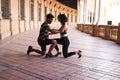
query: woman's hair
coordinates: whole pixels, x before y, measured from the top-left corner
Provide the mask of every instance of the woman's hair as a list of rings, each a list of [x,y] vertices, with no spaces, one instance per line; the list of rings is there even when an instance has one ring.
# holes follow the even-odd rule
[[[66,25],[65,24],[68,20],[65,14],[60,14],[59,13],[58,18],[62,25]]]

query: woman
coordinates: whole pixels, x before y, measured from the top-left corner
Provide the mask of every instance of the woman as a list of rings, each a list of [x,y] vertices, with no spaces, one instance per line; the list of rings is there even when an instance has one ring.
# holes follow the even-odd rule
[[[63,56],[66,58],[71,56],[75,54],[78,54],[78,58],[82,57],[81,56],[80,52],[81,54],[81,50],[76,51],[72,52],[69,52],[68,54],[68,48],[70,43],[67,33],[67,25],[66,27],[67,17],[66,18],[65,14],[59,14],[58,16],[58,20],[61,24],[61,26],[59,30],[60,34],[60,37],[62,38],[58,38],[54,39],[56,40],[58,44],[62,44],[62,48]],[[59,50],[59,49],[57,45],[55,48],[58,52]],[[57,56],[61,54],[59,51],[55,56],[57,57]]]

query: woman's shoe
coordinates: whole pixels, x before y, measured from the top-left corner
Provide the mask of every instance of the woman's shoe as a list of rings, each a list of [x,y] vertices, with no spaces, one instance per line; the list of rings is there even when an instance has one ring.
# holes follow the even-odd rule
[[[78,57],[79,58],[82,56],[81,53],[83,51],[79,50],[77,51]]]
[[[61,57],[61,52],[57,53],[55,56],[56,58],[59,54]]]
[[[32,49],[32,46],[29,46],[27,51],[27,55],[29,55]]]

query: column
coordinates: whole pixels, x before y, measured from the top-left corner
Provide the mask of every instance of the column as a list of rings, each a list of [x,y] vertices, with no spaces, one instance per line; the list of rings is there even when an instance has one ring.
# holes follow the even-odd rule
[[[99,13],[99,24],[104,24],[104,3],[105,5],[104,0],[99,0],[99,10],[100,8],[98,15]]]
[[[84,13],[83,20],[84,25],[86,23],[87,11],[87,0],[84,0],[84,5],[83,3],[84,7],[83,11],[84,9],[83,13],[84,11],[83,15]]]
[[[80,14],[81,18],[80,22],[82,25],[81,24],[82,32],[84,32],[84,23],[85,25],[84,20],[84,15],[85,17],[84,11],[85,7],[84,9],[84,0],[80,2],[80,4],[81,8],[80,6],[81,13],[80,11],[81,15]]]
[[[80,21],[80,0],[77,0],[77,7],[78,13],[77,22],[79,25]]]
[[[84,14],[84,10],[82,9],[84,9],[84,5],[83,4],[85,3],[81,2],[80,3],[80,23],[83,24],[83,22],[84,16],[83,18]]]
[[[94,15],[93,28],[92,35],[94,36],[98,36],[98,25],[99,19],[100,13],[99,15],[100,10],[100,6],[99,1],[101,0],[95,0],[94,5],[94,13],[93,17]]]
[[[96,24],[98,24],[100,20],[100,14],[101,14],[101,0],[97,0],[97,4],[98,4],[98,6],[96,6],[96,15],[95,15],[95,18],[96,18]],[[98,8],[97,8],[98,7]]]
[[[95,0],[94,5],[94,19],[93,24],[96,24],[98,15],[97,16],[98,12],[98,6],[97,1],[99,0]]]

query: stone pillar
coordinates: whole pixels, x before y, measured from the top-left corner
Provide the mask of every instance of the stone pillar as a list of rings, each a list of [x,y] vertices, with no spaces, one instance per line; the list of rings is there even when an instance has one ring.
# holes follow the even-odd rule
[[[80,23],[83,23],[84,17],[84,2],[80,2]]]
[[[95,31],[96,33],[95,27],[96,25],[91,26],[93,27],[92,30],[93,28],[92,32],[92,36],[95,36]]]
[[[110,26],[105,26],[105,39],[110,39]]]
[[[120,24],[119,22],[118,27],[117,38],[117,43],[120,44]]]
[[[93,25],[92,37],[93,36],[98,36],[98,25]]]
[[[87,11],[87,0],[84,0],[83,7],[83,23],[85,24],[86,23]]]
[[[98,10],[96,11],[98,11],[95,16],[96,17],[95,20],[97,17],[96,24],[98,25],[100,21],[100,17],[101,9],[101,0],[98,0]],[[97,8],[96,7],[96,9],[97,9]],[[98,14],[97,15],[97,13],[98,13]]]
[[[95,0],[94,9],[94,20],[93,24],[96,24],[94,25],[93,25],[93,29],[92,36],[98,36],[99,35],[98,31],[99,31],[98,27],[99,28],[100,14],[101,10],[101,0]]]
[[[77,0],[77,7],[78,13],[77,22],[79,25],[80,19],[80,0]]]
[[[95,0],[94,7],[94,19],[93,24],[96,24],[99,16],[98,17],[99,7],[99,1],[97,0]]]

